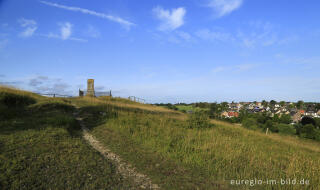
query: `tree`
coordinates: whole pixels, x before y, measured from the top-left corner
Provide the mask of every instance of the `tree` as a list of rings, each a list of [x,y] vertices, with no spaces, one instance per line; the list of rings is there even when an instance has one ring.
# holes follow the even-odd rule
[[[266,113],[261,113],[263,114],[257,114],[257,122],[261,124],[267,123],[265,122],[270,119],[267,115]]]
[[[280,101],[279,103],[282,107],[285,106],[286,102],[284,101]]]
[[[274,114],[273,118],[271,119],[275,122],[279,122],[280,120],[280,119],[278,114]]]
[[[221,110],[223,111],[227,111],[229,107],[228,106],[228,102],[222,102],[221,105]]]
[[[287,114],[284,114],[280,117],[279,122],[285,124],[290,124],[292,121],[291,116]]]
[[[266,100],[262,100],[262,104],[265,108],[266,107],[268,106],[268,102]]]
[[[268,120],[265,124],[265,129],[268,128],[269,128],[270,131],[278,133],[276,132],[279,132],[278,126],[274,124],[275,123],[271,121],[273,120]]]
[[[257,129],[257,125],[258,125],[257,121],[253,118],[247,118],[242,121],[242,125],[246,128],[251,129]]]
[[[270,103],[271,106],[274,106],[277,102],[275,100],[271,100]]]
[[[209,114],[211,118],[216,118],[220,115],[220,111],[219,106],[215,101],[215,103],[211,103],[210,108]]]
[[[318,129],[320,129],[320,118],[313,118],[315,121],[315,127]]]
[[[295,107],[295,105],[293,104],[289,104],[289,106],[287,106],[291,109],[294,109]]]
[[[293,125],[283,124],[278,124],[279,133],[286,134],[294,135],[296,134],[296,130],[294,126]]]
[[[299,100],[296,104],[297,108],[299,109],[303,109],[304,107],[304,102],[301,100]]]
[[[245,118],[249,117],[248,116],[248,111],[245,109],[241,109],[239,112],[239,117],[238,118],[241,123]]]
[[[311,139],[315,139],[316,135],[316,130],[314,126],[315,125],[309,124],[305,125],[302,127],[302,129],[301,133],[303,137]]]
[[[312,124],[314,126],[316,126],[316,122],[315,121],[312,117],[304,116],[301,120],[301,124],[303,125]]]

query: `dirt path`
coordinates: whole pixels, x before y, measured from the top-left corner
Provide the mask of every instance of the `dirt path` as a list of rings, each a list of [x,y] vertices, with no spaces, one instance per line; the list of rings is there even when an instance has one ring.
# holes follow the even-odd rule
[[[78,116],[78,112],[75,112],[74,114],[80,125],[82,129],[84,139],[95,149],[102,154],[105,158],[110,160],[116,163],[117,168],[117,172],[121,174],[123,177],[133,179],[133,180],[140,188],[145,189],[160,189],[160,188],[157,184],[153,184],[151,180],[145,175],[137,172],[136,169],[129,164],[125,163],[121,158],[106,147],[101,144],[98,140],[94,138],[94,136],[89,133],[90,131],[86,127],[81,117]]]

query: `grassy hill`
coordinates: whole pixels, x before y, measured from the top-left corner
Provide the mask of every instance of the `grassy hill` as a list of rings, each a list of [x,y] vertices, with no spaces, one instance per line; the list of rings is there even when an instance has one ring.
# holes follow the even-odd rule
[[[79,126],[72,114],[75,108],[71,105],[71,101],[64,99],[55,99],[43,97],[27,92],[8,88],[0,87],[0,189],[104,189],[107,187],[111,189],[128,189],[132,186],[132,182],[124,180],[121,176],[116,173],[114,165],[109,161],[104,159],[100,154],[92,149],[83,139],[81,135]]]
[[[31,93],[5,88],[0,88],[0,111],[1,115],[0,126],[0,189],[17,189],[44,188],[60,189],[65,186],[71,189],[126,189],[130,187],[137,189],[130,179],[126,180],[115,172],[113,163],[104,159],[90,147],[86,143],[81,137],[79,126],[72,116],[75,106],[79,107],[80,115],[84,118],[84,122],[94,136],[102,143],[120,156],[126,161],[151,178],[152,182],[157,184],[163,189],[317,189],[320,185],[320,143],[291,137],[272,134],[268,135],[255,131],[251,131],[239,126],[217,121],[211,121],[213,125],[204,129],[190,128],[187,115],[160,107],[136,103],[124,99],[103,97],[97,98],[47,98],[38,96]],[[295,179],[298,184],[302,179],[309,180],[310,185],[281,185],[281,179]],[[261,185],[253,184],[231,185],[232,180],[256,180],[263,180]]]

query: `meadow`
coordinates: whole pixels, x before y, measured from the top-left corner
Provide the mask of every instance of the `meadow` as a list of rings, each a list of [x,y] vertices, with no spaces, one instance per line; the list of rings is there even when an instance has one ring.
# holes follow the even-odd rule
[[[112,114],[105,117],[95,117],[99,114],[87,115],[86,121],[95,136],[116,152],[139,167],[139,169],[150,175],[152,179],[166,189],[182,189],[176,187],[183,187],[183,189],[214,189],[227,188],[246,189],[250,188],[259,189],[317,189],[320,184],[319,174],[320,170],[320,154],[319,143],[314,141],[301,139],[290,136],[275,134],[266,135],[262,132],[249,130],[239,126],[212,120],[213,126],[203,129],[189,128],[186,117],[172,117],[169,113],[146,112],[142,110],[121,110],[107,103],[98,107],[83,107],[83,114],[104,112]],[[276,180],[278,184],[246,185],[231,185],[231,180],[256,180],[254,179],[268,180]],[[281,179],[309,180],[309,185],[281,185]]]
[[[111,189],[129,189],[135,187],[130,180],[126,180],[115,171],[115,167],[113,163],[105,159],[97,152],[88,145],[82,137],[79,126],[73,116],[73,112],[75,108],[71,105],[69,100],[56,98],[56,99],[43,97],[27,92],[8,88],[0,87],[0,189],[104,189],[107,187]]]
[[[84,118],[84,122],[92,134],[102,143],[120,156],[126,161],[151,178],[152,182],[157,184],[163,189],[317,189],[320,185],[320,143],[310,140],[297,138],[290,136],[275,134],[266,135],[262,132],[250,130],[236,125],[210,119],[207,127],[197,127],[197,122],[190,122],[191,115],[155,106],[136,103],[123,99],[106,97],[92,98],[87,97],[79,98],[67,98],[56,99],[40,97],[27,92],[6,89],[2,88],[0,93],[1,113],[7,113],[0,123],[0,181],[1,189],[15,189],[46,188],[58,189],[65,185],[71,189],[125,189],[129,187],[136,189],[130,180],[125,180],[114,171],[114,165],[96,152],[81,138],[79,126],[72,116],[75,106],[79,107],[80,115]],[[20,104],[25,106],[6,106],[8,101],[4,101],[5,94],[13,94],[32,99]],[[299,180],[308,180],[309,184],[281,185],[281,179]],[[232,184],[233,180],[263,180],[264,184],[244,184],[240,185]],[[276,180],[270,184],[265,184],[271,180]]]

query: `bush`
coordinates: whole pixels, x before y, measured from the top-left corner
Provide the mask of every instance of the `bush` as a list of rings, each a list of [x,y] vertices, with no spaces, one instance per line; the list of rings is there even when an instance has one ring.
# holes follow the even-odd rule
[[[302,127],[300,135],[303,137],[311,139],[316,139],[317,133],[316,129],[315,129],[314,125],[310,124],[307,124]]]
[[[279,133],[285,134],[294,135],[296,134],[296,130],[294,126],[293,125],[283,124],[278,124],[277,127],[279,131]]]
[[[285,124],[290,124],[292,121],[291,117],[289,116],[291,115],[285,114],[284,114],[280,117],[279,122]]]
[[[316,126],[316,124],[315,120],[311,117],[306,116],[302,118],[301,123],[302,125],[313,124],[311,125]]]
[[[0,92],[0,104],[2,104],[8,107],[23,107],[32,104],[36,103],[36,101],[35,99],[28,96],[27,96],[16,94],[4,92]]]
[[[317,129],[320,129],[320,118],[314,118],[315,122],[316,125],[315,125]]]
[[[267,129],[265,128],[270,128],[268,129],[272,132],[278,133],[279,131],[278,125],[276,125],[273,121],[269,120],[265,123],[265,127],[263,128]]]
[[[197,129],[204,128],[208,128],[214,126],[210,122],[208,115],[202,112],[196,112],[194,113],[189,115],[189,117],[187,121],[187,127],[192,129],[193,128],[199,128]]]
[[[256,120],[257,119],[251,118],[247,118],[242,121],[242,125],[246,128],[251,129],[255,129],[253,130],[257,129],[258,124]]]

